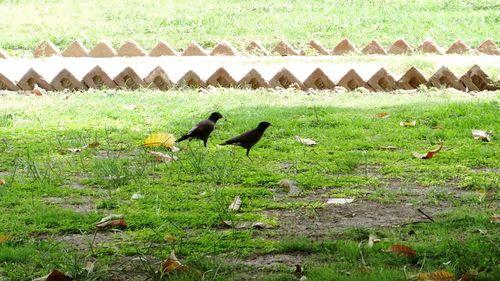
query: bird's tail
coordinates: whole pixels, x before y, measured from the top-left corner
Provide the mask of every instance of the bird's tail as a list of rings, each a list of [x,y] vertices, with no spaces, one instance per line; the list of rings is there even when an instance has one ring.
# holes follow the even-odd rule
[[[225,145],[229,145],[234,143],[230,140],[228,140],[224,142],[225,143],[218,144],[222,146]]]
[[[189,136],[187,135],[183,135],[182,137],[175,141],[177,142],[177,143],[187,139]]]

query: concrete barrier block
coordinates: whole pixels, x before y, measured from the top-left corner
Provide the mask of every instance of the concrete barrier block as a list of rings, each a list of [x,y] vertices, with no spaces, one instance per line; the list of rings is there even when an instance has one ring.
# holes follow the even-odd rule
[[[448,49],[446,52],[446,54],[463,54],[470,53],[471,51],[470,47],[465,44],[462,40],[458,40],[452,44]]]
[[[46,40],[39,44],[35,49],[33,53],[33,54],[35,58],[44,57],[57,56],[61,56],[60,50],[49,40]]]
[[[145,84],[148,88],[155,88],[161,90],[167,90],[173,87],[173,83],[168,76],[164,70],[159,66],[158,66],[155,68],[144,78]]]
[[[278,54],[282,56],[298,56],[302,53],[298,50],[297,50],[287,42],[285,41],[280,41],[273,50],[272,52]]]
[[[187,47],[182,54],[182,56],[207,56],[209,55],[198,43],[193,41]]]
[[[432,38],[428,38],[420,45],[416,48],[417,51],[425,53],[437,54],[441,55],[444,53],[440,50],[442,49],[434,42]]]
[[[206,82],[201,79],[194,71],[190,70],[187,72],[177,81],[176,86],[181,87],[198,88],[202,87],[206,87]]]
[[[361,87],[361,88],[365,88],[369,90],[370,91],[374,91],[371,88],[361,77],[354,69],[350,69],[337,83],[336,82],[337,86],[341,86],[351,91]]]
[[[440,88],[442,87],[447,88],[454,88],[458,90],[465,91],[465,87],[461,81],[450,71],[447,67],[443,66],[433,75],[429,78],[429,85],[432,86]]]
[[[388,54],[394,54],[398,55],[403,54],[410,54],[413,52],[413,48],[403,39],[399,39],[393,43],[389,48],[387,51]]]
[[[0,90],[18,91],[20,89],[16,84],[1,73],[0,74]]]
[[[96,66],[85,75],[82,80],[87,86],[87,87],[95,89],[107,89],[105,88],[113,89],[117,87],[116,83],[111,79],[107,73],[103,71],[103,70],[100,66]]]
[[[81,41],[75,40],[77,41],[73,41],[62,53],[62,57],[88,57],[89,55],[89,50],[85,47]]]
[[[382,68],[374,74],[367,82],[370,87],[376,91],[391,91],[397,89],[397,84],[395,80],[391,74],[386,70],[386,69]]]
[[[335,46],[331,53],[333,55],[344,55],[352,53],[359,53],[358,51],[351,42],[347,39],[343,39],[342,41]]]
[[[256,41],[251,41],[247,47],[246,50],[247,52],[258,55],[263,55],[267,56],[270,55],[270,52],[262,45],[258,42]]]
[[[290,71],[285,68],[283,68],[271,78],[269,82],[270,87],[274,87],[272,88],[278,87],[288,89],[286,88],[304,89],[304,87],[303,83],[294,76]]]
[[[317,68],[307,77],[303,84],[305,88],[309,88],[321,90],[330,89],[334,89],[336,85],[320,68]]]
[[[385,50],[377,41],[373,40],[363,48],[361,52],[364,54],[368,54],[387,55],[387,53]]]
[[[211,56],[234,56],[238,55],[238,52],[229,42],[225,41],[220,41],[222,42],[218,43],[210,53]]]
[[[146,52],[136,41],[132,40],[128,40],[123,43],[123,44],[119,49],[117,52],[117,56],[124,57],[131,57],[146,56]]]
[[[150,51],[149,56],[151,57],[170,56],[176,56],[180,55],[178,53],[168,42],[164,41],[161,41]]]
[[[309,47],[315,50],[316,50],[317,54],[322,55],[328,55],[330,54],[328,50],[324,47],[322,45],[319,41],[315,40],[311,40],[309,43]]]
[[[238,86],[245,88],[257,89],[260,88],[269,88],[270,86],[268,82],[261,76],[261,74],[254,69],[252,69],[243,77],[238,82]]]
[[[237,83],[233,77],[222,67],[220,67],[207,79],[206,83],[207,85],[211,85],[217,87],[224,87],[228,88],[230,87],[234,87],[238,84]]]
[[[461,77],[460,80],[465,86],[469,91],[486,91],[486,90],[490,91],[499,90],[500,88],[493,83],[486,73],[477,65],[475,65]]]
[[[130,89],[134,90],[139,88],[144,87],[145,83],[143,79],[141,79],[137,73],[130,67],[127,67],[119,73],[114,79],[114,81],[118,87],[123,88]]]
[[[36,84],[40,87],[44,89],[49,91],[53,89],[51,85],[36,71],[32,68],[30,68],[17,83],[17,86],[23,90],[25,90],[30,91],[34,89],[34,85]]]
[[[66,89],[73,90],[87,90],[88,88],[86,85],[77,79],[75,77],[71,72],[64,68],[54,77],[50,83],[53,88],[58,91],[61,91]]]
[[[495,43],[495,42],[489,39],[488,39],[478,46],[476,50],[481,53],[491,55],[500,55],[500,50]]]
[[[109,43],[105,41],[100,41],[89,53],[90,57],[100,58],[115,57],[117,53]]]
[[[397,82],[397,83],[401,89],[409,90],[416,89],[421,85],[425,85],[429,82],[427,80],[421,72],[416,68],[412,66]]]

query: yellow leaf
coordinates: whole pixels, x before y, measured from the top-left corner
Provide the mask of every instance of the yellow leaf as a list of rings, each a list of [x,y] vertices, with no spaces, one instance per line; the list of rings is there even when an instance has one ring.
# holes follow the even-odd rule
[[[400,122],[400,126],[405,127],[415,127],[416,125],[416,120],[412,120],[414,121],[402,121]]]
[[[177,241],[177,238],[175,236],[168,234],[167,233],[164,237],[164,240],[168,242],[173,242]]]
[[[0,244],[9,240],[12,238],[10,235],[0,235]]]
[[[389,117],[390,115],[389,113],[385,112],[378,112],[377,114],[376,112],[376,117],[384,119]]]
[[[437,271],[429,274],[429,279],[435,281],[439,280],[439,281],[443,280],[450,281],[454,279],[454,274],[450,272],[444,271]]]
[[[154,133],[144,140],[144,146],[147,147],[158,147],[163,146],[169,148],[174,146],[176,141],[175,137],[171,134],[165,133]]]
[[[6,183],[5,179],[1,178],[0,179],[0,186],[3,185],[7,184]]]

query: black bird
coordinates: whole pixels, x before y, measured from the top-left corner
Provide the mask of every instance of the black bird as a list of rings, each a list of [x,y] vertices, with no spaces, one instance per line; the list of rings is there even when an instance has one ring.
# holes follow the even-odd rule
[[[252,129],[240,135],[230,139],[219,145],[237,145],[247,149],[246,154],[248,156],[249,156],[249,152],[252,147],[260,140],[263,135],[264,132],[271,124],[265,121],[258,124],[257,128]]]
[[[177,142],[180,142],[184,140],[189,139],[189,141],[192,139],[198,139],[203,140],[204,144],[205,148],[206,147],[207,141],[212,131],[214,130],[216,122],[223,117],[220,113],[216,112],[213,112],[209,117],[209,118],[200,122],[190,130],[187,134],[183,135],[180,139],[177,140]]]

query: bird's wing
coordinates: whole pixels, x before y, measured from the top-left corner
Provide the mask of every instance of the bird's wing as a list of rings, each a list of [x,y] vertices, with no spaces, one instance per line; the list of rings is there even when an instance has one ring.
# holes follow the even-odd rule
[[[253,142],[253,140],[260,138],[258,136],[259,132],[255,129],[252,129],[242,134],[237,136],[230,139],[225,142],[227,144],[237,144]]]

